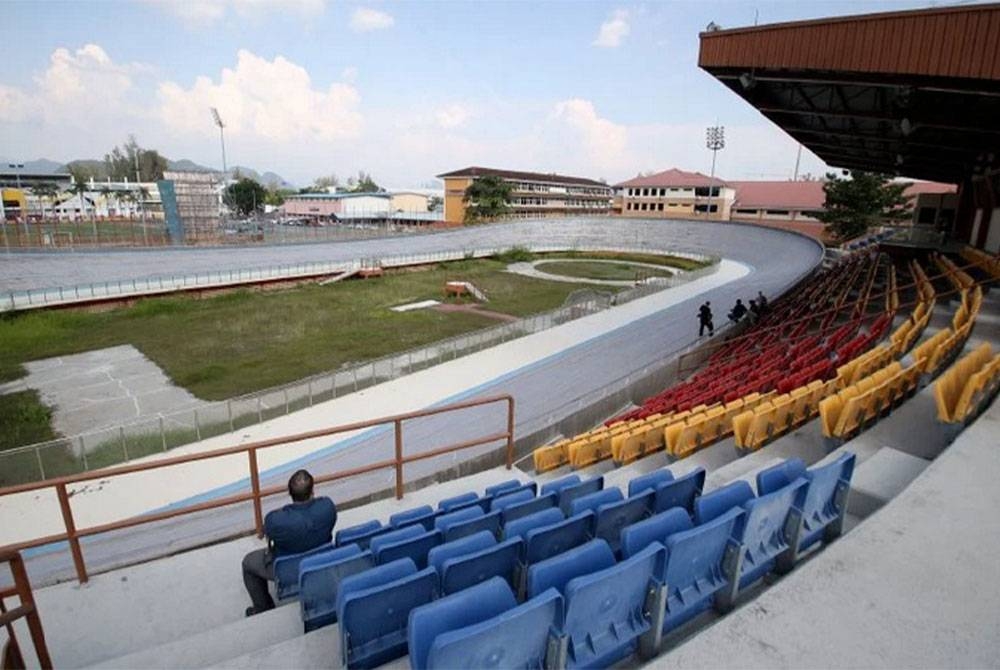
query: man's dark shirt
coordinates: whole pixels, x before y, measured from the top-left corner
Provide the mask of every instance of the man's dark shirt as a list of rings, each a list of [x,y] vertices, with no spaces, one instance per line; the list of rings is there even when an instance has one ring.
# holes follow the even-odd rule
[[[279,556],[301,553],[331,541],[332,531],[336,521],[336,507],[329,497],[317,497],[305,502],[288,504],[280,509],[272,511],[266,516],[264,526],[265,533],[273,544],[273,554]]]

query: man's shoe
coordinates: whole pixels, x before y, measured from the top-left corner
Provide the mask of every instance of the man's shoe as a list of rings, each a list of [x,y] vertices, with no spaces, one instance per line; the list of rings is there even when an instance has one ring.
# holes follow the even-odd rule
[[[250,617],[258,613],[258,612],[255,607],[251,606],[246,608],[245,613],[245,617]]]

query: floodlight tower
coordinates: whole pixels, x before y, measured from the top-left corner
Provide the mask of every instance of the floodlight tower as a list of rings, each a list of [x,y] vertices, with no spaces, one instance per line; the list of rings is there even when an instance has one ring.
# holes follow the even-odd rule
[[[714,178],[717,152],[725,147],[724,126],[713,126],[706,129],[706,145],[708,149],[712,151],[712,159],[711,176],[709,190],[709,199],[707,216],[711,214],[712,190],[714,187]]]
[[[222,153],[223,179],[224,185],[228,177],[228,173],[226,163],[226,159],[224,137],[224,129],[225,125],[222,120],[216,107],[212,107],[211,112],[215,123],[218,127],[220,131],[220,137]]]

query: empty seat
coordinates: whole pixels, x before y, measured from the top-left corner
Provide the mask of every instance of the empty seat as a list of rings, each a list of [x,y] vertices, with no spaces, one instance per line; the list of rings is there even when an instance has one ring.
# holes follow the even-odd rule
[[[568,454],[567,449],[568,441],[560,441],[558,443],[537,448],[533,452],[533,462],[536,473],[542,473],[560,467],[568,462]]]
[[[350,668],[373,668],[406,654],[407,646],[406,632],[409,614],[414,608],[432,601],[438,593],[438,575],[432,568],[417,572],[416,566],[407,558],[373,568],[347,578],[341,584],[337,599],[337,616],[339,624],[342,664]]]
[[[393,542],[382,542],[376,547],[373,539],[372,551],[377,564],[385,564],[403,558],[411,558],[419,570],[427,567],[427,556],[430,550],[442,543],[444,539],[440,531],[433,530],[422,532],[416,535],[400,538]],[[423,530],[423,526],[416,526]]]
[[[623,558],[634,556],[654,542],[665,544],[667,537],[675,533],[691,529],[693,525],[690,517],[685,510],[678,508],[673,508],[632,524],[622,529],[620,537],[621,554]]]
[[[413,538],[426,532],[422,525],[412,525],[384,533],[372,538],[369,544],[369,548],[377,558],[379,554],[379,550],[383,545],[392,544]]]
[[[518,606],[510,589],[502,580],[494,578],[476,586],[415,609],[411,614],[409,636],[410,666],[416,670],[461,668],[544,668],[551,632],[561,619],[564,599],[554,589]]]
[[[624,499],[621,492],[618,488],[605,489],[583,496],[572,501],[570,505],[570,510],[569,515],[574,516],[586,511],[595,511],[602,505],[621,501]]]
[[[574,500],[589,494],[602,490],[604,482],[603,476],[597,476],[573,486],[569,486],[562,488],[559,492],[558,503],[565,516],[571,515],[571,506]]]
[[[485,496],[496,497],[522,487],[522,483],[517,479],[513,479],[494,485],[486,487],[485,492]]]
[[[499,497],[493,499],[490,507],[490,511],[500,511],[508,507],[534,499],[535,496],[533,491],[527,488],[523,488],[512,492],[503,494]]]
[[[438,509],[444,511],[448,511],[467,506],[478,501],[479,497],[476,493],[472,492],[462,494],[441,500],[438,504]]]
[[[593,514],[585,513],[549,525],[531,529],[526,532],[525,539],[524,562],[528,565],[536,563],[581,545],[589,540]]]
[[[566,584],[563,594],[565,601],[565,614],[560,633],[560,650],[565,662],[557,662],[556,667],[608,667],[634,652],[642,636],[650,634],[658,642],[663,613],[657,606],[662,589],[657,582],[657,577],[662,571],[665,552],[661,546],[654,545],[634,556],[608,568],[572,579]],[[645,643],[642,647],[648,652],[655,651],[656,644]]]
[[[479,583],[492,577],[500,577],[506,580],[513,588],[517,588],[516,575],[522,550],[522,539],[512,538],[477,551],[448,558],[441,563],[440,581],[442,592],[446,594],[454,593]]]
[[[687,474],[656,487],[653,505],[653,513],[658,513],[666,511],[674,507],[681,507],[693,516],[694,512],[694,501],[700,496],[704,486],[706,476],[706,472],[703,467],[698,467]]]
[[[754,499],[754,493],[750,484],[742,480],[737,480],[701,496],[694,502],[694,520],[696,525],[700,525],[725,513],[735,507],[741,507],[748,501]]]
[[[592,531],[593,537],[606,540],[613,550],[617,554],[620,548],[620,539],[622,529],[647,517],[651,512],[655,495],[654,491],[648,489],[636,495],[618,502],[614,502],[602,505],[597,509]]]
[[[335,544],[339,547],[347,544],[356,543],[363,549],[368,548],[368,543],[373,536],[386,530],[378,520],[372,520],[367,522],[337,531],[335,538]]]
[[[559,494],[563,489],[580,484],[581,481],[579,476],[575,474],[571,474],[544,484],[543,484],[540,491],[540,495],[545,495],[551,493]]]
[[[445,534],[451,526],[478,518],[484,515],[482,508],[477,505],[472,505],[436,517],[434,524],[436,529]]]
[[[444,540],[449,542],[483,531],[487,531],[499,538],[501,534],[501,512],[497,511],[486,514],[477,515],[467,520],[454,522],[448,524],[444,532]]]
[[[550,507],[522,517],[505,524],[503,532],[505,540],[515,537],[524,539],[529,530],[546,526],[561,522],[564,518],[561,511],[556,507]]]
[[[374,567],[374,559],[370,551],[361,552],[357,545],[349,545],[334,551],[304,559],[299,567],[299,599],[302,619],[305,633],[336,621],[336,604],[340,583],[346,578]]]
[[[493,546],[497,543],[495,536],[487,531],[481,531],[472,535],[456,540],[444,543],[430,550],[428,554],[428,566],[434,568],[440,575],[443,571],[443,564],[449,559],[471,553]]]
[[[658,485],[673,481],[673,475],[669,469],[659,469],[647,474],[635,477],[629,482],[628,489],[628,496],[631,497],[647,489],[655,490]]]
[[[503,523],[505,525],[520,518],[545,509],[556,507],[557,501],[557,494],[553,493],[545,495],[522,502],[507,506],[502,509]]]
[[[568,582],[576,577],[601,570],[615,564],[614,555],[610,547],[605,541],[596,539],[532,565],[528,568],[526,596],[530,598],[552,588],[562,592]]]
[[[433,521],[435,514],[434,509],[428,505],[423,506],[400,512],[390,516],[389,520],[389,524],[395,528],[399,528],[416,523],[422,524],[427,531],[433,529]]]
[[[306,552],[276,557],[273,565],[275,580],[275,589],[278,600],[291,598],[298,594],[298,576],[300,562],[309,557],[334,551],[334,545],[327,543]],[[353,545],[359,552],[361,548]]]

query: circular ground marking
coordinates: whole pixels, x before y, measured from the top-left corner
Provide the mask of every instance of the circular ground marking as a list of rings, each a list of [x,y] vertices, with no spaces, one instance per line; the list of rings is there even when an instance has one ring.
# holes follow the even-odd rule
[[[646,264],[623,261],[612,261],[592,259],[563,259],[537,262],[533,265],[539,272],[573,278],[606,281],[616,281],[631,282],[651,277],[669,277],[673,275],[671,271],[662,267]]]

